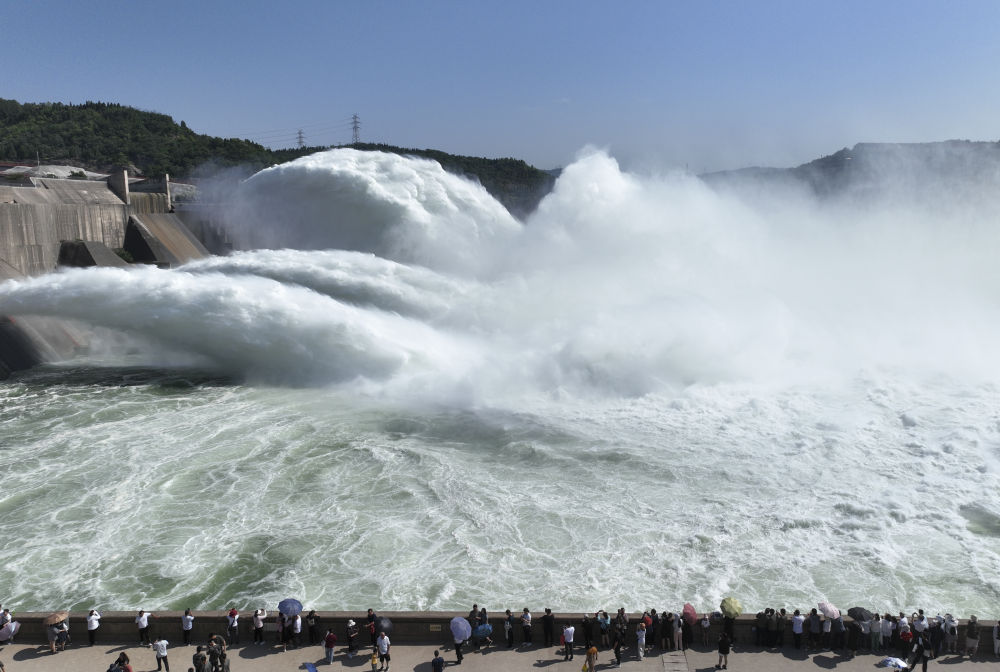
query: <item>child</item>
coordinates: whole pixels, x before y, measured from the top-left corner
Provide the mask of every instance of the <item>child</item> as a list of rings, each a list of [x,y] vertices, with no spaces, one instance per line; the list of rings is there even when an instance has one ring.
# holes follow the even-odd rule
[[[372,672],[376,672],[378,668],[378,664],[379,662],[377,650],[373,650],[372,654],[370,659]]]

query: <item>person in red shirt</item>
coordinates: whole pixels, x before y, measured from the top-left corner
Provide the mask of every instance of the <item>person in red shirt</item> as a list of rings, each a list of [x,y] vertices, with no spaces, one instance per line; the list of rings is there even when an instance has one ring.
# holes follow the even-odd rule
[[[335,647],[337,642],[337,637],[332,631],[328,629],[324,639],[324,644],[328,663],[332,664],[334,656]]]

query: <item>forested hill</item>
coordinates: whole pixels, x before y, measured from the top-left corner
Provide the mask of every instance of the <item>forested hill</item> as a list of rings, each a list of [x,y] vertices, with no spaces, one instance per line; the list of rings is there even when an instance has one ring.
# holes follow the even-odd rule
[[[148,177],[165,173],[182,179],[203,165],[244,166],[254,170],[326,149],[319,147],[272,150],[250,141],[236,138],[224,139],[196,133],[182,121],[178,124],[168,115],[145,111],[115,103],[92,102],[76,105],[57,103],[20,103],[14,100],[0,99],[0,161],[64,164],[105,172],[113,167],[131,165]],[[450,172],[477,178],[489,192],[518,216],[530,212],[552,187],[554,177],[519,160],[478,158],[452,155],[433,150],[404,149],[387,145],[357,144],[354,148],[421,156],[437,160]]]

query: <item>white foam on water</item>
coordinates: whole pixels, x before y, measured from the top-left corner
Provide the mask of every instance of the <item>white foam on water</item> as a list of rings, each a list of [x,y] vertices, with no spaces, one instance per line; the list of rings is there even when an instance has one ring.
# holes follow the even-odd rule
[[[276,247],[340,246],[348,249],[264,249],[193,263],[179,269],[89,269],[0,285],[0,312],[62,315],[129,332],[186,355],[201,367],[189,385],[141,379],[77,362],[28,374],[0,388],[5,485],[0,504],[6,533],[0,558],[21,587],[12,601],[35,606],[200,607],[249,606],[294,594],[318,608],[459,608],[474,600],[494,608],[676,608],[686,600],[705,611],[733,593],[748,607],[807,606],[825,598],[841,606],[992,612],[1000,567],[998,392],[996,231],[988,223],[988,201],[923,212],[898,202],[820,203],[798,194],[755,200],[713,191],[691,176],[630,176],[605,154],[589,152],[564,172],[554,191],[523,226],[509,218],[484,191],[425,162],[337,150],[264,172],[242,185],[253,229],[234,232]],[[165,363],[140,352],[110,363],[142,367]],[[205,370],[222,372],[252,385],[205,383]]]

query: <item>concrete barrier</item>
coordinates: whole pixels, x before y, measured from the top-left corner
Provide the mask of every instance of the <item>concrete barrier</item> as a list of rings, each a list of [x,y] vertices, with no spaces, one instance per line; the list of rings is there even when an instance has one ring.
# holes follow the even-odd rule
[[[400,643],[442,645],[454,643],[449,626],[452,618],[466,615],[455,612],[417,612],[379,611],[377,616],[389,618],[393,624],[392,641]],[[102,616],[97,638],[102,643],[138,643],[137,612],[105,611]],[[341,644],[346,644],[345,630],[348,619],[354,619],[360,630],[358,642],[362,649],[371,645],[366,625],[366,616],[363,612],[317,611],[320,638],[329,627],[336,633]],[[204,643],[212,633],[224,635],[226,631],[226,611],[191,611],[195,618],[191,638],[192,643]],[[151,611],[150,634],[163,636],[173,643],[182,641],[181,611]],[[43,620],[50,612],[14,613],[14,620],[21,622],[21,630],[15,639],[20,642],[46,642]],[[754,640],[755,615],[743,614],[734,620],[735,643],[752,646]],[[580,629],[581,613],[560,613],[555,615],[554,638],[557,644],[564,624],[569,623],[577,627],[576,640],[581,643],[585,640]],[[70,612],[70,634],[78,644],[86,641],[86,612]],[[252,609],[241,612],[239,620],[240,644],[252,642]],[[493,628],[493,640],[499,646],[504,646],[505,636],[503,623],[504,613],[491,614],[489,621]],[[990,648],[983,643],[992,643],[993,620],[979,620],[980,653]],[[540,611],[533,614],[532,638],[535,646],[541,646],[544,637]],[[264,634],[268,642],[274,642],[276,611],[269,611]],[[708,641],[714,644],[723,627],[722,620],[712,620]],[[958,645],[963,648],[967,621],[961,620],[959,625]],[[791,648],[793,640],[790,622],[785,629],[784,648]],[[524,642],[520,626],[514,628],[515,646]],[[630,637],[642,615],[633,614],[630,618]],[[304,613],[301,642],[309,642]],[[596,621],[592,627],[595,641],[601,641]],[[694,642],[700,642],[700,625],[695,625]],[[853,620],[845,616],[845,625]],[[650,644],[659,644],[647,636]],[[517,618],[521,613],[512,609]]]

